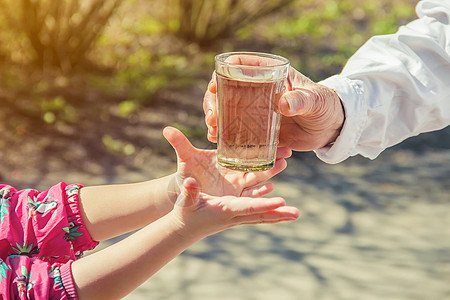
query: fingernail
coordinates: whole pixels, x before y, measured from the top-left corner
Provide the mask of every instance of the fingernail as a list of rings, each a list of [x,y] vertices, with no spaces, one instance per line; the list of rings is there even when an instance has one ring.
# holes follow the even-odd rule
[[[209,122],[209,120],[212,114],[213,114],[212,110],[208,110],[208,112],[206,114],[206,121]]]
[[[296,107],[297,101],[292,97],[293,96],[288,94],[288,95],[285,96],[285,100],[288,106],[288,109],[290,113],[295,113],[296,111]]]
[[[213,81],[211,80],[208,85],[208,90],[211,92],[213,92],[211,87],[213,83]]]

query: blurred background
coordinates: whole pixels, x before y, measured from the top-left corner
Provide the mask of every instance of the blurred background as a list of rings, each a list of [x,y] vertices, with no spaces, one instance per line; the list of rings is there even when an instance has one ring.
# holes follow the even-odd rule
[[[316,82],[339,72],[348,59],[370,36],[392,33],[415,17],[416,0],[203,0],[3,0],[0,9],[0,180],[16,187],[46,189],[59,181],[78,182],[86,185],[130,182],[158,177],[175,171],[175,154],[161,134],[167,124],[181,129],[197,147],[215,149],[207,140],[202,108],[203,95],[214,67],[214,56],[220,52],[238,50],[272,52],[289,58],[293,66]],[[438,132],[423,134],[385,151],[375,162],[357,156],[335,166],[326,165],[310,153],[295,153],[286,172],[273,179],[277,186],[275,193],[284,197],[303,212],[303,219],[295,223],[231,230],[207,239],[187,251],[132,295],[128,299],[339,299],[450,299],[450,208],[450,131],[445,129]],[[100,248],[116,241],[103,242]]]

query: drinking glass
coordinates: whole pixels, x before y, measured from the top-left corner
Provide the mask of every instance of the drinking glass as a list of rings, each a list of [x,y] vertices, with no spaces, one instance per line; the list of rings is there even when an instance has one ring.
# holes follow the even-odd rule
[[[215,64],[219,121],[218,128],[218,151],[217,158],[220,165],[230,169],[241,171],[262,171],[271,169],[275,164],[281,116],[278,107],[278,103],[283,91],[289,67],[289,62],[286,58],[272,54],[256,52],[230,52],[220,54],[215,57]]]

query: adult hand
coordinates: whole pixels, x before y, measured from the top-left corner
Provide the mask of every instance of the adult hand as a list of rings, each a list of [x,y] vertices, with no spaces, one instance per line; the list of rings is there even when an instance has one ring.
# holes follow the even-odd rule
[[[315,83],[290,66],[285,86],[286,90],[279,102],[279,109],[282,116],[279,141],[279,146],[288,147],[293,150],[300,151],[308,151],[317,149],[325,146],[335,140],[339,134],[344,122],[344,110],[339,97],[334,91],[322,85]],[[217,142],[217,132],[218,116],[216,98],[216,87],[215,72],[214,72],[204,97],[203,107],[205,115],[205,121],[208,128],[208,139],[212,142]]]
[[[286,206],[284,199],[279,197],[271,198],[259,198],[239,197],[231,196],[217,197],[201,193],[198,185],[195,179],[191,178],[186,178],[182,184],[181,193],[171,213],[178,225],[183,236],[196,240],[238,225],[247,224],[276,223],[283,221],[292,221],[298,219],[299,215],[298,209],[294,207]]]
[[[164,136],[176,151],[177,157],[177,168],[175,188],[180,187],[185,178],[191,177],[195,178],[204,193],[215,196],[222,196],[229,195],[233,196],[260,197],[271,192],[274,188],[272,183],[260,184],[286,169],[287,163],[285,159],[291,156],[291,150],[287,148],[278,148],[275,166],[270,170],[259,172],[239,172],[220,167],[217,163],[215,150],[204,150],[195,148],[183,134],[178,130],[172,127],[166,127],[163,131]]]

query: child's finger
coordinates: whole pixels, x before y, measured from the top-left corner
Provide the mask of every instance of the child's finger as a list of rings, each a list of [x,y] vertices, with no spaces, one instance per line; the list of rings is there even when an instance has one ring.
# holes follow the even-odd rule
[[[292,150],[290,148],[286,147],[280,147],[277,149],[276,158],[279,159],[283,158],[287,158],[291,157],[292,153]]]
[[[181,131],[173,127],[166,127],[163,131],[163,135],[172,146],[176,152],[179,159],[184,160],[186,160],[191,156],[192,152],[195,148]]]
[[[283,206],[276,209],[266,212],[259,214],[255,214],[243,216],[238,216],[233,219],[238,224],[256,224],[271,223],[275,223],[283,221],[293,221],[299,219],[300,213],[298,209],[294,207],[287,206]]]
[[[283,171],[287,166],[287,162],[284,158],[289,158],[292,154],[292,150],[287,147],[281,147],[277,149],[277,155],[275,165],[272,169],[262,172],[252,172],[245,174],[245,178],[247,186],[254,186],[259,184],[271,178],[277,174]]]
[[[274,184],[272,183],[267,183],[265,184],[246,189],[243,191],[241,196],[244,197],[252,197],[257,198],[255,197],[260,197],[264,196],[268,194],[274,190]]]
[[[184,207],[190,207],[196,204],[199,198],[200,189],[198,184],[196,180],[194,178],[190,177],[184,180],[180,193],[179,197],[177,198],[176,205],[178,205]]]
[[[281,172],[287,167],[287,163],[285,159],[279,159],[275,162],[275,166],[271,169],[266,171],[260,172],[252,172],[244,174],[245,178],[246,186],[255,186],[271,178],[277,174]]]
[[[224,202],[224,206],[228,210],[235,216],[244,216],[257,214],[261,214],[278,208],[285,205],[285,201],[282,197],[266,198],[256,198],[240,197],[236,197],[225,203]]]

